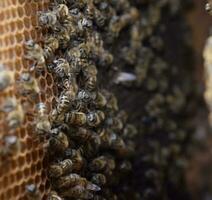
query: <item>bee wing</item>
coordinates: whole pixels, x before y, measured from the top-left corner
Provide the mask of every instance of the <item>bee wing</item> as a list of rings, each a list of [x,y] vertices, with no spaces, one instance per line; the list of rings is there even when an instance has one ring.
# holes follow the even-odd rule
[[[102,189],[100,187],[90,182],[88,182],[86,186],[87,191],[88,190],[95,191],[99,191]]]

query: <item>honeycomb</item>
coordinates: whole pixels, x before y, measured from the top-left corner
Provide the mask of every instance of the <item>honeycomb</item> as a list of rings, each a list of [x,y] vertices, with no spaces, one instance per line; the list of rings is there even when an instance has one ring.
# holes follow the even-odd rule
[[[44,150],[39,142],[32,137],[33,131],[31,127],[32,121],[28,115],[26,114],[25,120],[22,126],[12,132],[8,130],[7,126],[4,122],[5,114],[0,113],[0,134],[1,138],[6,134],[10,134],[18,136],[20,138],[21,146],[21,150],[9,160],[0,160],[0,200],[8,200],[25,199],[25,186],[28,184],[36,184],[41,192],[43,198],[48,191],[50,186],[47,181],[46,174],[44,170]],[[38,29],[36,29],[37,23],[36,14],[38,10],[44,10],[49,2],[44,0],[39,2],[31,0],[0,0],[0,62],[13,71],[15,71],[15,76],[17,77],[24,71],[29,68],[30,63],[24,59],[24,41],[31,39],[38,41],[42,39],[42,32]],[[39,98],[40,99],[47,104],[52,100],[53,92],[52,85],[53,81],[51,76],[49,73],[45,73],[39,77],[39,84],[43,91]],[[27,112],[32,112],[35,107],[33,101],[26,99],[29,97],[24,97],[19,94],[14,84],[0,93],[0,103],[4,102],[6,98],[15,95],[18,100],[22,102],[26,101],[30,102],[28,108]]]

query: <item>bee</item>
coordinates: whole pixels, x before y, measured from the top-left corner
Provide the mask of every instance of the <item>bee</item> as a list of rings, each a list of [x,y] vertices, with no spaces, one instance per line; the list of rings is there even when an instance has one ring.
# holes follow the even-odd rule
[[[83,155],[82,157],[83,152],[82,148],[76,149],[78,150],[69,148],[65,151],[65,156],[71,159],[73,163],[72,169],[74,170],[72,171],[80,171],[84,164],[84,160]]]
[[[39,44],[37,44],[32,40],[27,40],[29,41],[25,42],[25,47],[27,52],[26,53],[25,58],[27,59],[35,62],[34,66],[30,69],[33,70],[34,70],[35,66],[40,70],[42,70],[45,66],[45,61],[44,52],[42,48]]]
[[[63,197],[67,197],[77,199],[91,199],[93,198],[93,194],[85,188],[83,186],[79,185],[72,187],[71,189],[62,191],[61,194]]]
[[[22,104],[16,104],[16,105],[15,109],[14,109],[8,113],[6,120],[7,120],[8,124],[8,125],[11,129],[15,129],[21,125],[23,123],[25,115],[24,111],[21,105]]]
[[[91,179],[92,183],[96,184],[97,185],[101,186],[106,184],[106,176],[104,174],[98,173],[96,174],[94,174]]]
[[[211,15],[212,15],[212,4],[211,0],[208,1],[210,2],[206,3],[205,8],[206,11]]]
[[[61,78],[63,78],[69,76],[71,72],[70,70],[70,66],[67,60],[63,58],[59,58],[59,59],[54,60],[52,65],[49,66],[49,69],[53,71],[54,71],[55,75]]]
[[[51,37],[47,37],[45,40],[44,45],[43,52],[45,59],[48,59],[53,57],[54,53],[59,47],[59,41],[56,37],[50,36]]]
[[[89,90],[87,91],[92,91],[96,88],[97,80],[97,70],[95,65],[89,65],[89,66],[84,69],[83,68],[83,72],[85,79],[85,89]]]
[[[66,25],[61,26],[57,31],[55,31],[57,35],[57,39],[59,43],[59,47],[62,49],[64,49],[68,47],[69,42],[71,38],[71,37],[75,36],[75,33],[77,33],[72,30],[75,30],[70,28],[70,31],[68,31],[68,28],[64,27]],[[73,32],[74,33],[70,33],[71,29]]]
[[[25,72],[20,75],[20,90],[21,94],[26,95],[32,94],[36,94],[40,93],[40,89],[38,85],[38,83],[35,78],[32,77],[29,73]]]
[[[99,28],[103,28],[105,26],[106,22],[107,19],[105,15],[103,15],[103,14],[100,10],[96,9],[94,9],[94,15],[93,13],[94,17],[94,21],[95,23]]]
[[[96,98],[93,100],[95,100],[95,104],[94,102],[96,108],[100,108],[105,107],[107,103],[107,99],[106,98],[101,92],[97,92],[96,94]]]
[[[102,172],[106,172],[106,173],[110,172],[115,169],[115,160],[112,158],[105,156],[102,156],[98,157],[91,161],[90,165],[89,163],[89,169],[90,167],[91,171],[100,172],[100,171]]]
[[[127,124],[124,129],[123,132],[123,137],[126,138],[130,138],[131,139],[135,137],[138,133],[138,132],[135,126],[131,125],[132,124]]]
[[[48,196],[47,199],[48,200],[65,200],[56,193],[58,192],[53,191],[51,191]]]
[[[87,114],[87,120],[86,118],[87,124],[91,127],[96,127],[105,119],[105,115],[104,112],[103,112],[99,110],[96,111],[87,113],[89,114]]]
[[[85,112],[87,109],[87,107],[91,102],[93,98],[93,94],[87,90],[82,90],[84,89],[80,90],[79,91],[76,98],[76,102],[75,106],[77,111],[80,111]]]
[[[51,129],[51,124],[49,120],[46,107],[44,103],[39,103],[37,106],[37,114],[35,124],[36,128],[36,132],[39,134],[49,133]]]
[[[82,127],[79,127],[78,130],[70,131],[69,132],[70,137],[79,141],[79,142],[83,142],[83,143],[90,140],[93,136],[94,135],[95,135],[93,131],[90,130]]]
[[[82,112],[72,111],[68,113],[67,114],[65,120],[66,123],[73,125],[77,125],[81,126],[86,124],[87,120],[86,114]]]
[[[4,147],[0,149],[0,156],[5,157],[3,158],[7,158],[9,156],[13,156],[19,153],[21,149],[21,143],[18,137],[14,135],[6,135],[4,136],[3,136],[2,140],[3,146]]]
[[[12,111],[16,108],[17,104],[17,101],[15,97],[10,97],[12,98],[7,98],[3,105],[2,104],[1,111],[7,113],[8,113]]]
[[[132,169],[132,165],[130,161],[125,160],[123,161],[119,164],[119,169],[123,172],[127,172],[131,170]]]
[[[81,33],[82,34],[84,32],[88,29],[90,29],[94,26],[93,25],[92,21],[84,17],[83,18],[79,20],[77,24],[78,24],[78,29],[80,34]]]
[[[50,177],[58,178],[59,177],[63,175],[64,174],[68,173],[72,171],[73,164],[72,160],[68,159],[66,159],[58,163],[50,165],[49,169],[49,173]]]
[[[94,191],[98,191],[102,190],[96,185],[92,183],[85,178],[84,178],[77,174],[73,173],[66,176],[60,177],[59,177],[56,182],[56,186],[59,188],[67,188],[72,187],[78,185],[83,187],[88,190]]]
[[[15,82],[15,72],[12,71],[5,68],[6,67],[2,64],[0,64],[0,91],[2,91],[7,88],[7,87]]]
[[[45,28],[50,28],[54,30],[55,28],[58,24],[58,19],[56,13],[52,11],[47,11],[43,12],[38,12],[38,19],[39,25]]]
[[[62,122],[64,121],[66,112],[68,112],[68,111],[71,106],[71,104],[75,97],[75,93],[74,92],[66,91],[64,93],[63,91],[59,98],[57,102],[56,108],[52,111],[51,116],[51,120],[57,122]]]
[[[65,133],[64,133],[58,128],[54,128],[56,129],[51,130],[49,142],[50,149],[61,152],[64,152],[69,146],[69,142],[68,138]]]
[[[25,188],[26,192],[26,195],[28,200],[41,200],[42,198],[41,192],[39,190],[36,185],[32,184],[28,185],[27,184]]]
[[[67,17],[69,14],[69,9],[66,5],[61,3],[62,4],[58,4],[58,5],[54,7],[53,12],[55,12],[56,15],[58,19],[62,21],[67,18]]]
[[[105,90],[103,90],[102,93],[105,97],[107,101],[106,108],[112,111],[118,111],[118,103],[117,99],[114,94],[111,93]]]

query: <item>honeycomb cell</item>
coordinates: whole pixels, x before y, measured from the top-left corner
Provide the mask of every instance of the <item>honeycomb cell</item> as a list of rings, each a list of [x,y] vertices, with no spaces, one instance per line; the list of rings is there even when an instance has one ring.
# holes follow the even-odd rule
[[[36,29],[37,21],[35,14],[38,10],[47,8],[47,3],[43,1],[10,0],[0,0],[0,33],[1,31],[0,40],[0,62],[8,65],[9,68],[16,71],[16,77],[18,80],[20,73],[29,68],[32,63],[24,59],[24,41],[31,39],[38,40],[42,38],[42,33],[37,33],[38,29]],[[0,177],[0,200],[15,200],[24,199],[24,193],[26,182],[23,180],[29,180],[33,183],[41,182],[39,174],[44,174],[42,177],[43,186],[42,192],[42,196],[46,194],[50,187],[45,185],[47,181],[45,173],[42,173],[42,165],[44,154],[44,152],[38,149],[43,147],[38,142],[34,142],[32,138],[33,131],[30,127],[32,126],[33,122],[27,119],[19,130],[15,131],[18,137],[20,138],[22,146],[20,153],[19,153],[8,161],[4,161],[8,167],[4,164],[0,166],[0,172],[5,175]],[[18,99],[22,100],[22,102],[27,100],[28,98],[21,96],[17,90],[17,87],[11,87],[0,96],[0,102],[4,101],[6,97],[10,97],[15,93]],[[0,115],[0,127],[7,127],[3,120],[5,118]],[[7,134],[1,130],[0,130],[0,136]],[[44,84],[43,92],[45,93],[46,88]],[[30,104],[30,107],[35,108],[35,106]]]

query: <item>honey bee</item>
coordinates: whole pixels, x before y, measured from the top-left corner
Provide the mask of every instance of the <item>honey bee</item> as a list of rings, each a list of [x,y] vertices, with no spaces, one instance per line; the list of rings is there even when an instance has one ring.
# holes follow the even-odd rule
[[[10,70],[6,69],[4,65],[0,64],[0,91],[2,91],[7,88],[7,87],[15,82],[15,72],[14,72]]]
[[[11,129],[15,129],[21,125],[23,123],[25,115],[24,111],[21,105],[22,104],[16,104],[16,105],[15,109],[14,109],[8,113],[6,120],[7,120],[8,124],[8,125]]]
[[[96,88],[97,78],[97,70],[95,65],[90,65],[84,69],[83,72],[85,79],[85,89],[89,90],[87,91],[92,91]]]
[[[51,36],[49,37],[48,37],[45,39],[43,52],[45,59],[48,59],[53,57],[54,53],[59,47],[59,40],[55,37]]]
[[[65,91],[64,93],[63,91],[59,98],[57,102],[56,108],[52,111],[51,116],[51,120],[57,122],[63,122],[65,118],[65,113],[68,112],[68,111],[71,106],[72,101],[74,100],[75,95],[76,94],[69,91]]]
[[[87,120],[86,114],[82,112],[72,111],[68,113],[67,114],[65,120],[66,123],[74,125],[78,125],[81,126],[86,124]]]
[[[54,30],[57,25],[58,25],[58,21],[56,13],[52,11],[48,11],[43,12],[38,12],[38,19],[39,25],[45,28],[50,28]]]
[[[98,191],[102,190],[96,185],[92,183],[85,178],[84,178],[77,174],[73,173],[68,175],[67,176],[59,177],[56,182],[58,184],[56,184],[58,188],[67,188],[72,187],[78,185],[83,187],[88,190],[94,191]]]
[[[118,103],[117,99],[114,94],[111,93],[105,90],[103,90],[102,93],[105,97],[107,101],[106,108],[107,108],[112,111],[117,111],[118,109]]]
[[[64,197],[66,197],[78,199],[91,199],[93,198],[93,194],[85,188],[83,186],[79,185],[72,187],[71,189],[62,191],[61,194]]]
[[[20,90],[21,94],[26,95],[32,94],[36,94],[40,93],[40,89],[38,85],[38,83],[35,78],[32,77],[29,73],[25,72],[20,75]]]
[[[50,165],[49,169],[49,173],[50,177],[58,178],[59,177],[63,175],[64,174],[68,173],[72,171],[73,164],[72,160],[68,159],[66,159],[58,163]]]
[[[82,143],[83,143],[90,140],[94,135],[95,135],[93,131],[90,130],[82,127],[79,127],[78,130],[75,130],[71,132],[73,133],[69,133],[70,137],[77,140]]]
[[[43,103],[39,103],[37,106],[37,114],[35,124],[36,128],[36,132],[39,134],[49,133],[51,129],[51,124],[49,120],[45,104]]]
[[[115,169],[115,160],[112,158],[105,156],[102,156],[98,157],[93,160],[92,161],[89,166],[91,170],[92,171],[99,172],[99,171],[108,173],[109,172],[110,172]]]
[[[69,146],[69,142],[68,138],[65,133],[64,133],[60,130],[58,129],[60,128],[56,128],[52,130],[51,130],[49,142],[50,149],[61,152],[64,152]]]
[[[17,105],[17,101],[15,97],[10,97],[12,98],[7,98],[3,105],[2,104],[1,111],[7,113],[8,113],[15,109]]]
[[[130,138],[131,139],[135,137],[138,133],[138,132],[135,126],[131,125],[132,124],[127,124],[124,129],[123,133],[123,137],[126,138]]]
[[[63,78],[69,76],[71,72],[70,70],[70,66],[66,59],[60,58],[55,60],[54,60],[52,65],[49,66],[50,70],[54,71],[54,72],[56,75],[57,76],[61,78]]]
[[[69,14],[69,8],[65,5],[67,4],[61,4],[63,3],[59,4],[53,8],[53,13],[54,11],[58,19],[62,21],[62,20],[66,19]]]
[[[205,9],[210,15],[212,15],[212,4],[211,0],[209,0],[207,4],[206,2]]]
[[[55,34],[59,44],[60,48],[64,49],[68,47],[70,39],[76,35],[76,33],[75,29],[72,25],[68,24],[68,20],[65,20],[62,25],[59,26],[57,30],[55,30]]]
[[[100,10],[96,9],[94,9],[94,15],[93,13],[94,17],[94,21],[99,28],[103,28],[105,26],[107,18],[106,19],[106,15],[105,17]]]
[[[82,34],[84,32],[88,29],[90,29],[94,26],[93,25],[92,21],[84,17],[83,18],[79,20],[77,24],[78,24],[78,29],[80,34],[81,33]]]
[[[26,192],[26,195],[28,200],[41,200],[42,196],[40,191],[39,190],[36,185],[32,184],[28,185],[27,184],[25,188]]]
[[[72,167],[74,171],[78,171],[81,170],[84,164],[84,159],[82,155],[82,153],[83,153],[81,148],[80,148],[76,150],[74,150],[73,149],[72,154],[71,158],[73,163],[73,167]]]
[[[4,157],[5,158],[12,156],[13,156],[19,153],[21,149],[21,143],[18,137],[14,135],[7,135],[3,136],[2,140],[3,144],[3,148],[0,149],[0,156]]]
[[[94,112],[89,112],[87,115],[87,124],[92,127],[96,127],[105,119],[105,115],[104,112],[103,112],[99,110],[98,110]]]
[[[32,40],[27,40],[29,41],[25,42],[25,47],[27,52],[26,53],[25,58],[27,59],[35,62],[34,66],[30,69],[33,70],[34,70],[35,66],[36,67],[40,70],[42,70],[45,66],[45,61],[44,52],[42,48],[39,44],[37,44]]]
[[[105,96],[100,92],[97,92],[96,97],[94,100],[95,100],[95,103],[94,103],[96,107],[96,108],[100,108],[105,107],[106,103],[107,105],[107,100]]]
[[[106,176],[104,174],[98,173],[96,174],[94,174],[91,179],[92,183],[96,184],[97,185],[101,186],[106,184]]]
[[[58,192],[53,191],[51,191],[48,196],[47,199],[48,200],[65,200],[56,193]]]

